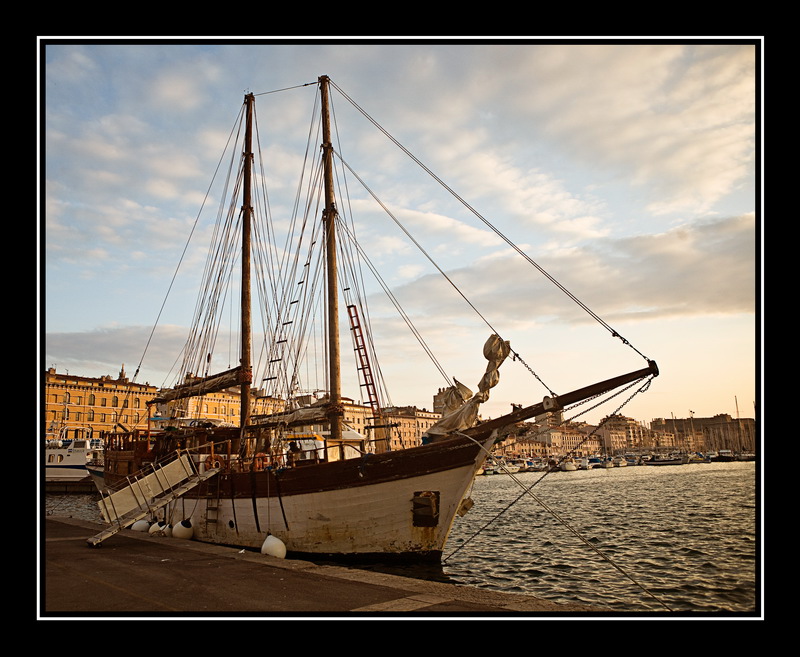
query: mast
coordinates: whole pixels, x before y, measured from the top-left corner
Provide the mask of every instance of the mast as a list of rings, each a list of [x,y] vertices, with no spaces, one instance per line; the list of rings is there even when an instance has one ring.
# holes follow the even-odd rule
[[[322,152],[324,171],[325,199],[325,207],[323,211],[323,221],[325,229],[327,284],[330,395],[329,401],[330,435],[331,440],[342,440],[342,412],[338,304],[338,291],[335,230],[336,211],[333,187],[332,156],[332,145],[330,129],[330,114],[328,96],[329,77],[320,75],[321,106],[323,126],[323,135]]]
[[[251,371],[251,255],[251,223],[253,210],[251,201],[252,169],[253,154],[252,149],[252,128],[254,97],[253,93],[245,95],[246,122],[244,151],[243,190],[242,213],[242,268],[241,299],[241,369],[245,374]],[[249,420],[250,412],[250,390],[251,386],[249,377],[244,377],[240,389],[240,426],[243,433]]]

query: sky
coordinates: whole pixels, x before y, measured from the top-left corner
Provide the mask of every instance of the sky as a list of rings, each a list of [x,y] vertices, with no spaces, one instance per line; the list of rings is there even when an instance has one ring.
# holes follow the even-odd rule
[[[408,178],[397,148],[373,135],[354,137],[345,156],[358,170],[482,316],[468,314],[451,286],[434,282],[435,270],[391,220],[379,219],[369,195],[350,187],[362,242],[374,248],[374,261],[448,374],[475,390],[484,371],[483,342],[496,330],[525,361],[507,360],[482,412],[488,418],[539,401],[551,391],[561,393],[646,366],[644,357],[657,361],[661,374],[620,412],[643,422],[669,417],[754,416],[761,378],[760,235],[761,40],[757,38],[662,41],[627,39],[548,42],[526,39],[456,42],[446,39],[259,42],[239,38],[229,42],[76,40],[42,37],[39,42],[40,196],[39,368],[85,376],[138,372],[136,380],[161,386],[185,337],[195,301],[189,279],[172,279],[244,94],[293,88],[277,101],[283,112],[257,107],[271,118],[264,136],[275,138],[272,180],[277,214],[288,207],[298,153],[290,151],[307,127],[315,86],[300,87],[326,75],[492,225],[496,232],[418,176]],[[378,320],[386,342],[381,363],[393,404],[430,408],[443,379],[427,360],[405,350],[406,337]],[[500,232],[606,323],[600,325],[499,237]],[[575,419],[593,422],[616,410],[618,402]],[[187,253],[184,264],[196,274],[201,257]],[[197,223],[196,238],[208,236],[210,226]],[[357,124],[343,113],[341,132]],[[358,399],[360,392],[351,385],[342,394]]]

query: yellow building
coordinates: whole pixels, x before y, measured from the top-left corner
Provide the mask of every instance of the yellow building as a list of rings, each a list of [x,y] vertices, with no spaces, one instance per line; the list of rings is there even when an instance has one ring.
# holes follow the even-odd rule
[[[44,405],[45,434],[51,437],[59,436],[64,429],[68,433],[65,437],[74,438],[76,429],[88,429],[92,432],[112,430],[119,425],[130,428],[147,426],[147,402],[156,395],[157,388],[147,383],[141,384],[130,382],[126,375],[123,367],[116,379],[109,375],[93,378],[56,372],[54,367],[45,372]]]
[[[46,437],[75,438],[77,429],[88,429],[92,435],[104,431],[140,429],[147,429],[149,409],[153,428],[160,428],[181,421],[201,420],[219,424],[238,426],[240,422],[240,396],[238,387],[194,398],[183,399],[148,408],[148,404],[160,390],[149,383],[133,383],[128,379],[123,365],[116,379],[110,375],[95,378],[59,373],[53,367],[45,372],[44,419]],[[390,427],[376,431],[372,409],[351,399],[343,398],[344,424],[367,438],[371,449],[378,451],[401,449],[419,445],[423,434],[442,414],[414,407],[394,408],[384,410],[383,423]],[[283,410],[284,402],[274,398],[261,396],[253,390],[254,414],[269,414]],[[66,430],[66,435],[61,436],[62,430]]]
[[[88,429],[93,435],[102,431],[140,429],[147,428],[148,404],[157,394],[160,389],[148,383],[136,383],[129,381],[123,366],[116,378],[108,375],[97,378],[80,376],[56,372],[54,367],[45,372],[44,401],[44,417],[45,433],[47,437],[75,438],[77,429]],[[169,424],[173,418],[190,420],[198,418],[238,426],[240,418],[238,390],[226,390],[201,397],[177,401],[150,411],[152,417],[161,412],[166,420],[161,424]],[[258,408],[270,407],[269,400],[259,400],[255,402]]]

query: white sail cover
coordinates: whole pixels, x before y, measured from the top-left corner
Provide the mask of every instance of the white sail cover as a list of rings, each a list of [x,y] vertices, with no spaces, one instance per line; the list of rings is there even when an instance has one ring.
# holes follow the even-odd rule
[[[431,439],[474,426],[477,420],[479,405],[489,399],[489,390],[499,382],[499,368],[510,353],[510,344],[494,334],[484,344],[483,353],[488,362],[485,372],[478,386],[480,390],[473,395],[470,390],[457,381],[447,392],[443,417],[426,432]]]
[[[315,405],[300,408],[289,411],[267,415],[258,415],[251,418],[253,424],[264,427],[275,426],[286,426],[309,425],[329,421],[328,405],[326,400],[325,404]]]

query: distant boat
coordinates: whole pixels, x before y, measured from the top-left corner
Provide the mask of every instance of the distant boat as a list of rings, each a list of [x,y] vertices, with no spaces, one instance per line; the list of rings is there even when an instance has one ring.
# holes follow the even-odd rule
[[[569,457],[561,461],[559,467],[561,471],[578,471],[578,466],[573,458]]]
[[[105,481],[104,471],[105,473],[105,467],[103,463],[96,463],[88,462],[86,468],[91,480],[95,485],[98,491],[102,492],[105,488],[104,480]]]
[[[51,482],[66,483],[86,480],[90,477],[86,465],[101,451],[100,446],[87,438],[68,439],[64,437],[75,428],[66,428],[60,432],[60,438],[52,438],[46,441],[44,450],[45,482]],[[83,429],[78,429],[78,433],[89,430]]]
[[[670,456],[655,456],[648,460],[642,461],[646,465],[652,466],[673,465],[683,465],[688,463],[687,457],[678,455],[672,455]]]
[[[735,455],[732,450],[728,449],[720,449],[716,455],[710,459],[713,462],[732,462],[737,460]]]
[[[521,468],[518,464],[511,462],[506,462],[504,461],[499,464],[498,473],[511,474],[515,474],[519,472]]]

